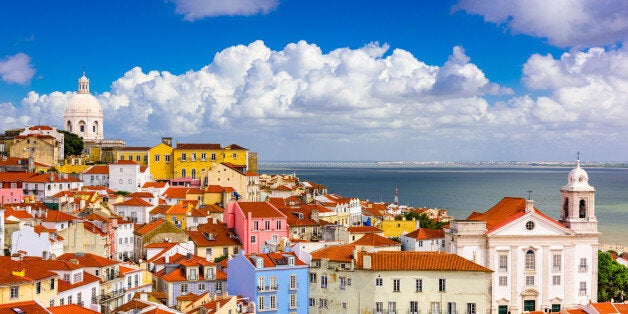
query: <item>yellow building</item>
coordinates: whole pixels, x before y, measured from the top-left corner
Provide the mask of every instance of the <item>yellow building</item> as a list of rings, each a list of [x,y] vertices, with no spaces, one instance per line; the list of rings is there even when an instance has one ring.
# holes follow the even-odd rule
[[[57,276],[54,272],[36,267],[32,267],[10,260],[10,257],[3,257],[2,261],[3,267],[0,271],[0,304],[34,300],[43,305],[48,305],[58,293],[58,285]]]
[[[53,136],[47,135],[29,134],[27,135],[23,135],[17,136],[14,140],[10,150],[9,157],[28,158],[32,156],[35,162],[47,164],[53,166],[59,164],[59,142]]]
[[[179,203],[171,206],[166,213],[166,220],[171,222],[175,224],[175,226],[185,231],[187,226],[186,223],[188,212],[191,212],[193,208],[191,204],[188,203],[186,204]]]
[[[150,147],[124,147],[116,150],[115,153],[116,157],[116,161],[123,160],[128,160],[133,161],[142,166],[149,166],[149,157]]]
[[[174,170],[173,149],[171,145],[172,138],[162,138],[162,143],[161,143],[151,148],[150,147],[148,161],[150,169],[151,174],[154,180],[170,180],[174,178]]]
[[[384,237],[400,237],[404,232],[409,233],[419,228],[418,222],[414,220],[407,220],[404,218],[401,220],[386,220],[382,221],[379,227],[381,229],[384,231]]]
[[[207,176],[203,174],[206,173],[216,165],[224,162],[233,164],[236,167],[241,169],[245,172],[248,165],[248,150],[244,148],[234,144],[228,146],[223,149],[220,144],[177,143],[177,145],[174,149],[174,178],[186,178],[199,179]],[[203,186],[207,185],[207,182],[201,182]]]

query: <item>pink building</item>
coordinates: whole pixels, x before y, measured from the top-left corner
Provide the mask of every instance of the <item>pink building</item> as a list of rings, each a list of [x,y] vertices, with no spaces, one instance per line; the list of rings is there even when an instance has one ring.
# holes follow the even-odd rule
[[[227,228],[234,228],[242,244],[243,250],[247,253],[259,253],[275,251],[278,244],[282,237],[288,237],[289,233],[286,216],[269,202],[235,202],[233,201],[228,204],[226,209],[223,214],[223,221],[227,223]]]
[[[22,203],[23,201],[23,190],[20,188],[0,188],[0,204],[11,203]]]

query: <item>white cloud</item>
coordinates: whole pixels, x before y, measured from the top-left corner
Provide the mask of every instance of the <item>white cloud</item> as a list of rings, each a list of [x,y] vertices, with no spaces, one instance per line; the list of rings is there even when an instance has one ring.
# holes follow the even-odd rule
[[[184,19],[188,21],[193,21],[207,17],[222,16],[226,15],[231,16],[241,15],[248,16],[259,14],[266,14],[276,8],[279,4],[278,0],[193,0],[173,0],[176,6],[175,13],[184,15]]]
[[[494,147],[509,147],[506,152],[518,155],[536,145],[573,148],[569,141],[600,142],[599,137],[617,138],[628,131],[628,111],[624,104],[628,103],[628,58],[624,50],[605,50],[597,48],[565,54],[559,59],[537,55],[532,56],[524,66],[524,82],[528,88],[548,94],[541,97],[518,95],[505,97],[513,90],[491,82],[466,54],[462,47],[454,47],[450,58],[442,65],[427,65],[405,50],[395,48],[390,54],[386,45],[371,44],[359,49],[339,48],[324,54],[318,46],[301,41],[291,44],[278,51],[271,50],[261,40],[250,44],[230,47],[216,54],[212,62],[201,69],[180,74],[156,71],[145,72],[140,68],[133,68],[111,84],[111,90],[97,96],[105,112],[105,133],[107,138],[122,138],[132,143],[147,145],[157,142],[159,136],[173,136],[181,140],[237,143],[260,151],[264,159],[298,158],[303,159],[343,158],[350,159],[401,159],[442,158],[455,148],[486,155]],[[1,111],[9,113],[0,122],[16,127],[36,123],[43,117],[56,117],[55,125],[61,125],[62,111],[72,92],[42,95],[32,92],[22,101],[20,110],[4,103]],[[440,150],[441,157],[421,157],[428,152],[433,153]],[[374,147],[389,147],[374,155]],[[488,95],[502,99],[491,104]]]
[[[0,75],[5,82],[10,83],[25,84],[29,83],[35,74],[35,70],[31,64],[31,58],[27,55],[23,53],[18,53],[12,56],[7,56],[0,60]]]
[[[477,14],[483,16],[485,21],[506,26],[515,33],[521,33],[543,38],[547,38],[550,44],[562,47],[588,47],[602,45],[610,45],[628,40],[628,3],[624,0],[512,0],[498,1],[460,0],[454,9],[463,10],[471,14]]]

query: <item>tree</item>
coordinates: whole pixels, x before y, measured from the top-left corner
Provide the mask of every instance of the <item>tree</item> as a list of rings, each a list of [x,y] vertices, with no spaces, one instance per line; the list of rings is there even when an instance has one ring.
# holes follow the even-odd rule
[[[60,133],[64,134],[64,157],[66,158],[72,155],[81,155],[83,151],[84,145],[83,139],[77,135],[72,133],[61,129]]]
[[[410,220],[414,219],[420,222],[420,226],[421,228],[432,229],[442,229],[445,224],[446,223],[440,222],[438,222],[429,218],[426,213],[419,213],[412,211],[411,211],[402,216],[406,218],[406,220]]]
[[[598,302],[604,302],[609,301],[612,299],[616,302],[623,302],[626,296],[628,296],[628,267],[620,264],[614,260],[610,254],[606,252],[598,251]]]

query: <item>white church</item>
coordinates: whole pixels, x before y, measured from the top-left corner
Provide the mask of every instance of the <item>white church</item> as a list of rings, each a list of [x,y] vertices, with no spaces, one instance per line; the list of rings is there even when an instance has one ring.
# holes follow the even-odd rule
[[[68,102],[65,108],[63,117],[65,130],[76,134],[85,141],[90,141],[101,140],[104,138],[103,125],[103,112],[100,103],[90,92],[89,87],[89,80],[83,72],[83,76],[78,80],[78,91]]]
[[[457,254],[493,270],[491,285],[492,298],[491,313],[514,314],[530,311],[558,312],[562,309],[597,301],[597,277],[599,236],[595,214],[595,190],[589,183],[587,172],[581,168],[578,160],[577,167],[569,172],[566,185],[561,188],[562,200],[561,216],[559,220],[554,220],[534,207],[534,201],[521,198],[506,197],[486,212],[482,213],[473,212],[466,220],[451,221],[449,229],[445,230],[446,248],[448,252]]]

